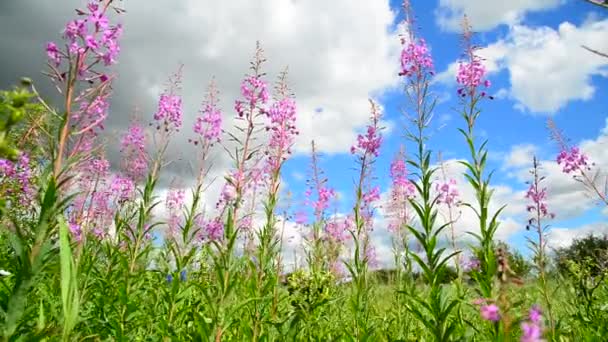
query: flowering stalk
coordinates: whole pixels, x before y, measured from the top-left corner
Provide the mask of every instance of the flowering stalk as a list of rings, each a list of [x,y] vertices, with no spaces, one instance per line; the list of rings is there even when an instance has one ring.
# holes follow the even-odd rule
[[[309,175],[306,181],[307,189],[305,192],[305,206],[312,208],[313,219],[309,226],[312,228],[312,235],[309,234],[305,240],[308,244],[307,255],[307,264],[313,274],[329,271],[338,262],[340,245],[343,240],[344,230],[344,226],[338,223],[339,220],[328,220],[326,213],[331,201],[337,196],[335,190],[327,185],[328,180],[325,176],[319,164],[319,155],[316,148],[315,142],[311,140],[311,160],[310,164]],[[307,225],[307,213],[301,211],[296,213],[296,224]]]
[[[259,146],[255,146],[254,135],[259,129],[258,117],[265,114],[265,105],[269,99],[266,82],[262,79],[263,75],[261,68],[265,60],[263,52],[258,42],[254,59],[251,65],[252,75],[247,76],[241,83],[241,94],[244,99],[235,101],[235,109],[238,115],[237,120],[244,121],[244,127],[235,128],[245,136],[241,138],[229,132],[231,140],[239,145],[232,156],[235,160],[236,168],[226,180],[219,204],[223,206],[222,210],[226,215],[226,221],[223,240],[212,242],[218,253],[213,256],[213,263],[219,286],[216,293],[207,297],[213,299],[210,304],[214,306],[213,329],[216,342],[221,340],[225,328],[230,325],[237,312],[226,313],[226,306],[234,288],[236,280],[233,274],[237,272],[233,257],[233,253],[240,228],[239,217],[246,190],[251,189],[255,190],[262,174],[258,166],[261,159],[255,156],[259,151]],[[248,220],[248,216],[242,219]]]
[[[479,89],[482,85],[486,88],[490,86],[490,82],[485,77],[485,68],[480,57],[476,53],[477,48],[471,44],[472,33],[466,17],[463,24],[464,31],[463,36],[465,56],[464,61],[459,64],[457,82],[460,87],[458,91],[463,106],[462,115],[466,123],[466,129],[459,129],[466,141],[471,155],[472,162],[460,162],[468,169],[465,175],[470,185],[475,189],[477,202],[475,206],[469,203],[464,204],[475,212],[479,222],[479,233],[469,231],[479,242],[479,246],[474,248],[474,253],[480,264],[480,271],[471,273],[471,277],[477,282],[481,298],[493,298],[498,267],[494,246],[494,236],[499,224],[498,217],[504,207],[501,208],[492,215],[489,210],[489,206],[492,193],[489,186],[491,174],[487,176],[484,174],[487,158],[486,140],[476,148],[474,129],[476,121],[480,113],[478,106],[479,102],[488,96],[484,90]]]
[[[266,158],[264,168],[265,176],[268,180],[268,191],[264,205],[265,219],[265,224],[258,233],[257,264],[254,270],[255,290],[254,296],[261,298],[267,297],[267,290],[278,286],[278,258],[280,242],[276,227],[277,223],[276,210],[279,198],[281,168],[291,153],[291,149],[298,132],[295,125],[296,117],[296,104],[290,93],[287,84],[287,69],[280,75],[276,90],[277,97],[265,113],[270,121],[265,128],[270,134],[270,138],[266,152]],[[255,307],[253,321],[253,332],[252,341],[257,341],[262,333],[262,323],[268,313],[266,309],[267,300],[260,300],[253,303]],[[275,315],[277,302],[277,291],[272,297],[271,317]]]
[[[532,229],[537,235],[537,241],[528,238],[531,248],[535,255],[534,259],[539,272],[539,279],[538,286],[544,300],[549,320],[549,324],[552,334],[555,334],[555,325],[553,320],[552,305],[550,298],[549,288],[546,276],[546,249],[547,245],[546,238],[546,231],[548,227],[544,222],[545,219],[553,219],[556,215],[549,212],[546,203],[547,198],[546,188],[541,187],[541,182],[546,178],[539,175],[540,165],[536,157],[533,157],[533,167],[530,172],[533,178],[525,197],[531,202],[527,207],[527,211],[533,215],[528,221],[526,228],[528,230]]]
[[[49,75],[57,84],[58,89],[65,94],[64,103],[65,113],[63,114],[58,136],[58,145],[53,164],[53,177],[58,178],[63,166],[63,159],[70,134],[74,136],[80,136],[72,150],[71,155],[80,150],[83,141],[95,135],[94,128],[104,128],[102,124],[106,117],[108,92],[111,78],[107,75],[94,70],[95,66],[102,63],[106,66],[114,65],[120,49],[117,41],[122,33],[121,25],[111,26],[105,13],[111,8],[122,11],[111,6],[113,0],[104,0],[101,5],[91,2],[87,7],[87,11],[79,11],[86,18],[72,21],[67,24],[64,35],[67,41],[65,50],[60,49],[54,42],[47,43],[46,50],[51,71]],[[82,90],[80,94],[76,95],[79,82],[86,84],[98,82],[94,88]],[[67,71],[61,72],[60,67],[67,62]],[[80,130],[76,132],[69,132],[72,127],[76,127]],[[73,105],[79,103],[80,109],[75,111]]]
[[[374,163],[379,154],[382,140],[380,122],[381,113],[377,104],[370,98],[371,110],[371,118],[365,135],[359,134],[357,138],[357,144],[351,147],[351,153],[357,156],[357,160],[359,167],[359,173],[356,188],[356,197],[353,212],[353,226],[350,230],[354,245],[354,251],[353,260],[346,265],[352,277],[353,291],[351,298],[351,308],[354,314],[354,337],[362,339],[370,336],[368,321],[370,307],[369,302],[370,291],[368,269],[372,261],[373,250],[370,245],[369,234],[372,228],[374,204],[379,198],[379,188],[370,185]]]
[[[388,214],[390,218],[388,229],[393,233],[393,249],[395,257],[395,262],[398,267],[397,271],[400,274],[402,263],[406,272],[410,270],[409,245],[409,239],[407,227],[411,219],[411,215],[408,208],[409,200],[415,196],[416,190],[415,185],[408,179],[407,160],[403,147],[393,160],[390,166],[390,176],[392,180],[390,195],[388,206]],[[401,275],[398,275],[399,280]]]
[[[551,133],[552,139],[556,141],[560,148],[560,152],[556,158],[557,164],[562,167],[562,171],[566,174],[573,174],[573,179],[583,184],[586,189],[591,192],[597,197],[599,201],[608,206],[608,176],[605,180],[605,185],[603,190],[596,184],[599,174],[599,170],[593,175],[588,174],[591,170],[588,156],[580,150],[580,148],[575,146],[571,147],[568,145],[562,133],[557,127],[553,120],[548,119],[548,127]]]
[[[412,28],[413,22],[409,1],[404,1],[404,7],[406,18],[406,22],[409,28],[409,36],[402,39],[404,47],[402,54],[402,70],[401,74],[405,79],[405,89],[412,106],[413,114],[409,118],[415,128],[406,132],[407,138],[416,144],[417,150],[415,155],[416,159],[409,159],[408,163],[417,170],[415,186],[417,193],[417,197],[409,200],[420,226],[420,230],[412,224],[407,225],[410,232],[422,249],[422,256],[411,252],[411,256],[421,269],[421,275],[430,289],[426,297],[421,296],[414,288],[408,293],[409,297],[406,303],[406,308],[426,329],[433,338],[438,341],[445,341],[453,339],[456,326],[453,317],[453,309],[458,305],[458,301],[450,297],[442,288],[441,284],[449,261],[457,252],[445,255],[445,248],[436,248],[440,234],[449,224],[437,226],[436,221],[438,213],[436,205],[439,198],[433,194],[432,177],[438,169],[431,167],[431,152],[426,147],[427,138],[425,131],[431,121],[435,100],[429,100],[429,78],[433,73],[432,59],[423,40],[417,39]]]

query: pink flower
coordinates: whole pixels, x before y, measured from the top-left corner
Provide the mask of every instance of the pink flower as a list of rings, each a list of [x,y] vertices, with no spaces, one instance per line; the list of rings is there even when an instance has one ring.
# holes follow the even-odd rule
[[[351,153],[354,154],[358,151],[362,151],[362,153],[377,157],[379,156],[379,150],[381,146],[382,140],[382,136],[379,134],[378,129],[375,125],[371,125],[367,127],[367,133],[364,135],[359,134],[357,138],[357,142],[356,146],[351,146]]]
[[[537,324],[529,322],[522,322],[521,327],[522,331],[521,342],[539,342],[543,341],[542,338],[542,332],[541,327]]]
[[[135,184],[131,179],[118,176],[114,176],[111,183],[110,189],[119,202],[123,202],[132,199],[135,193]]]
[[[184,205],[185,201],[185,190],[170,190],[167,196],[166,201],[166,205],[168,209],[173,210],[178,210]]]
[[[314,202],[313,207],[314,205],[315,212],[322,212],[328,208],[330,200],[334,198],[336,194],[334,189],[326,187],[322,187],[318,189],[318,198],[316,202]]]
[[[123,165],[123,171],[132,179],[137,182],[145,177],[148,167],[148,157],[145,149],[146,137],[142,126],[133,122],[121,139],[121,147],[120,151],[123,155],[122,161]]]
[[[160,95],[157,112],[154,115],[154,119],[158,121],[162,121],[168,126],[172,126],[176,128],[180,128],[182,124],[182,101],[181,96],[177,95],[169,94],[165,93]]]
[[[420,39],[420,40],[407,43],[402,39],[402,43],[404,46],[401,53],[401,70],[399,75],[409,77],[417,75],[421,76],[422,73],[426,71],[432,74],[433,70],[433,61],[424,39]]]
[[[486,304],[481,306],[480,311],[482,318],[489,321],[496,322],[500,320],[500,315],[498,306],[494,304]]]
[[[572,147],[568,152],[565,148],[559,153],[557,157],[557,161],[558,165],[563,166],[562,171],[567,174],[581,170],[581,171],[585,168],[587,168],[588,162],[588,157],[580,151],[579,147]]]
[[[268,167],[270,172],[275,172],[279,170],[283,162],[291,152],[291,147],[294,143],[295,137],[298,133],[295,123],[296,121],[296,104],[293,99],[286,97],[272,104],[266,113],[271,123],[267,126],[267,130],[270,131],[270,139],[268,145]]]
[[[245,101],[239,100],[235,101],[235,109],[240,117],[244,117],[244,104],[248,104],[249,108],[254,108],[261,104],[266,104],[269,99],[269,95],[266,82],[259,78],[255,76],[248,76],[242,81],[241,86],[241,95],[244,97]]]
[[[414,198],[416,191],[415,185],[407,178],[408,174],[407,168],[404,159],[397,157],[392,161],[390,168],[390,174],[392,181],[394,196],[406,197],[407,198]]]
[[[201,112],[201,116],[197,117],[193,129],[194,133],[198,134],[203,139],[211,143],[220,141],[222,118],[222,114],[214,100],[209,100],[209,102],[205,104]]]
[[[539,305],[533,305],[530,310],[529,313],[529,320],[534,323],[540,323],[542,319],[542,313],[541,309]]]
[[[552,218],[555,216],[553,213],[549,213],[546,201],[547,194],[546,193],[546,188],[538,189],[535,184],[531,184],[526,194],[525,198],[530,199],[533,204],[527,205],[527,211],[531,212],[538,209],[543,217],[548,217]]]
[[[202,229],[201,234],[201,239],[206,242],[219,241],[223,238],[224,230],[224,225],[222,221],[219,217],[209,221],[205,221],[201,216],[197,223]]]
[[[342,243],[349,239],[350,235],[348,231],[351,227],[353,223],[351,217],[345,217],[347,218],[339,219],[335,218],[326,224],[324,230],[330,240],[338,243]]]
[[[70,222],[68,226],[71,234],[75,241],[80,242],[82,239],[82,230],[81,226],[74,222]]]
[[[441,183],[436,184],[436,191],[438,192],[438,196],[437,203],[444,203],[448,205],[452,205],[456,203],[458,198],[459,194],[456,184],[457,184],[455,179],[451,179],[447,182]]]
[[[48,42],[46,46],[46,51],[50,62],[51,62],[57,67],[60,65],[61,61],[60,53],[58,49],[56,44],[52,42]]]

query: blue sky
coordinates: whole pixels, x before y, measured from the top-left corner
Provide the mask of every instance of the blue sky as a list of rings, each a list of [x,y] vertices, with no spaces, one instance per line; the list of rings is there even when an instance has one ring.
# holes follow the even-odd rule
[[[300,136],[295,148],[297,154],[285,165],[284,182],[294,195],[292,211],[298,210],[310,159],[309,142],[314,139],[322,152],[322,164],[331,185],[343,195],[335,210],[344,214],[352,204],[354,159],[347,150],[364,128],[369,114],[368,96],[378,99],[385,109],[384,119],[388,127],[381,155],[376,164],[377,183],[387,192],[389,162],[404,141],[400,109],[405,104],[398,73],[400,1],[300,0],[231,1],[197,0],[169,1],[128,0],[122,3],[127,13],[115,19],[123,23],[125,30],[119,62],[107,132],[107,152],[115,168],[119,162],[115,137],[123,131],[136,109],[144,121],[150,120],[164,81],[183,62],[184,68],[185,128],[193,123],[208,81],[214,76],[220,91],[220,100],[228,128],[234,115],[233,103],[258,39],[265,50],[267,79],[273,82],[280,70],[289,65],[289,79],[298,103]],[[458,23],[466,12],[477,33],[475,39],[488,66],[494,100],[484,101],[477,131],[489,140],[490,168],[497,170],[493,185],[497,187],[496,205],[508,204],[499,236],[525,251],[525,181],[533,154],[541,160],[546,171],[550,209],[558,215],[549,234],[550,246],[560,246],[587,232],[608,233],[605,208],[598,206],[576,182],[561,173],[554,161],[558,147],[550,140],[545,121],[551,117],[574,144],[580,144],[599,169],[608,170],[607,103],[602,93],[607,89],[608,61],[580,48],[584,44],[601,51],[608,51],[608,12],[583,0],[523,0],[501,1],[473,0],[411,0],[419,24],[418,34],[426,39],[432,51],[437,75],[432,89],[442,102],[437,106],[429,147],[441,152],[451,175],[461,184],[462,200],[473,199],[453,161],[467,157],[463,139],[456,130],[463,125],[456,108],[454,66],[461,53]],[[0,87],[7,88],[22,76],[30,76],[45,95],[55,92],[41,72],[45,68],[44,43],[59,40],[62,28],[84,0],[37,1],[39,0],[0,1],[0,45],[11,47],[0,55]],[[187,166],[192,150],[186,135],[175,139],[169,153],[176,160],[163,183],[162,193],[174,179],[189,187],[193,178]],[[390,238],[381,217],[374,235],[382,261],[390,260]],[[232,162],[218,154],[213,175],[220,179]],[[458,232],[476,229],[470,214],[463,210],[458,226]],[[215,181],[206,200],[213,207],[221,184]],[[296,249],[298,229],[290,229]]]
[[[595,89],[594,93],[583,100],[565,97],[559,100],[533,103],[513,95],[510,68],[520,67],[516,64],[502,66],[489,74],[495,99],[483,101],[483,111],[476,130],[489,139],[490,162],[487,168],[496,170],[493,184],[508,188],[510,193],[503,202],[518,201],[516,210],[509,216],[514,222],[502,236],[526,254],[525,237],[533,235],[524,229],[527,216],[520,206],[526,189],[525,174],[533,154],[551,166],[552,170],[545,170],[550,195],[559,196],[581,185],[566,177],[551,177],[557,167],[554,161],[559,148],[550,138],[546,118],[552,118],[574,145],[586,139],[596,142],[588,148],[601,150],[608,148],[599,138],[607,123],[606,100],[601,94],[608,84],[604,74],[608,63],[600,61],[597,70],[582,76],[586,85]],[[600,22],[608,16],[607,11],[582,1],[570,1],[550,8],[523,14],[519,20],[509,23],[498,23],[495,27],[478,32],[475,37],[476,43],[482,47],[495,45],[508,40],[524,57],[528,52],[524,43],[514,42],[513,31],[519,28],[556,33],[569,22],[576,30],[591,22]],[[455,83],[438,82],[433,86],[437,96],[443,99],[435,110],[435,121],[431,130],[432,137],[429,146],[435,151],[441,151],[444,160],[468,158],[463,139],[457,129],[465,124],[459,115]],[[412,1],[420,28],[418,32],[430,45],[437,73],[444,73],[461,55],[460,32],[447,32],[438,22],[438,3],[434,1]],[[563,206],[568,206],[569,200],[590,202],[579,192],[564,203],[558,201],[550,208],[557,216],[550,226],[559,227],[554,234],[550,234],[552,247],[567,244],[572,238],[592,231],[598,233],[607,232],[603,223],[607,217],[595,203],[586,203],[572,212],[560,212]],[[390,121],[392,129],[386,134],[381,156],[377,163],[377,182],[385,192],[389,187],[388,170],[391,159],[405,141],[401,127],[405,122],[399,110],[406,100],[400,89],[392,89],[379,98],[385,109],[385,120]],[[353,158],[347,154],[324,155],[322,164],[332,185],[347,196],[338,206],[339,211],[346,211],[352,203],[353,181],[355,175],[349,167],[353,165]],[[296,184],[308,162],[307,156],[300,156],[290,161],[286,168],[288,184]],[[525,63],[545,63],[553,58],[552,53],[569,53],[553,47],[539,60],[529,60]],[[402,19],[401,2],[391,1],[391,8],[400,14],[395,18],[394,29]],[[514,164],[507,159],[519,151],[529,158]],[[552,94],[554,84],[547,80],[541,92]],[[566,181],[566,189],[552,190],[552,184]],[[572,50],[581,50],[582,41],[566,46]],[[576,66],[557,64],[550,67],[576,69]],[[606,165],[606,160],[594,160],[599,166]],[[568,76],[555,82],[571,82]],[[535,44],[542,45],[543,37],[538,37]],[[538,89],[539,85],[526,86],[525,82],[519,87],[534,87]],[[589,53],[587,57],[591,60],[598,59]],[[558,40],[568,37],[557,35]],[[536,72],[533,76],[546,76]],[[474,226],[462,227],[474,230]],[[605,24],[602,29],[607,33]],[[555,185],[562,188],[564,184]]]

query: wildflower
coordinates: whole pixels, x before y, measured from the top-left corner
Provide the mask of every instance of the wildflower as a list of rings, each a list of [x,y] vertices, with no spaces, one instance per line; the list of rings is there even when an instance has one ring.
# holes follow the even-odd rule
[[[331,241],[341,243],[346,241],[350,236],[348,230],[352,225],[352,217],[347,217],[343,219],[334,219],[329,222],[325,225],[325,232]]]
[[[193,128],[194,133],[198,135],[204,141],[210,144],[220,141],[222,118],[222,114],[217,104],[217,91],[213,82],[209,85],[209,90],[207,94],[200,113],[201,115],[197,117]],[[196,140],[195,145],[199,143]]]
[[[286,158],[286,155],[291,153],[291,147],[294,143],[295,137],[298,133],[295,123],[296,119],[296,104],[294,100],[288,97],[286,97],[272,104],[266,113],[271,123],[266,127],[271,133],[268,145],[269,150],[268,165],[270,172],[277,172]]]
[[[185,282],[187,279],[187,271],[185,269],[180,272],[180,281]]]
[[[465,60],[459,62],[456,80],[459,87],[457,91],[458,95],[464,97],[468,95],[475,96],[478,87],[482,85],[486,88],[491,87],[491,82],[485,78],[487,71],[482,62],[482,58],[475,53],[479,48],[471,44],[471,29],[465,17],[464,28],[464,40]],[[486,97],[486,91],[482,91],[479,96]]]
[[[118,202],[121,203],[130,199],[133,197],[135,190],[135,184],[131,179],[122,177],[117,175],[113,177],[110,188],[113,194],[115,195]]]
[[[146,140],[143,127],[137,123],[133,123],[128,129],[121,139],[121,147],[120,151],[123,155],[122,161],[125,174],[135,181],[138,181],[144,178],[146,174],[148,166],[148,158],[145,149]]]
[[[163,121],[167,126],[172,125],[176,128],[181,127],[182,123],[182,100],[179,95],[167,94],[161,94],[159,100],[157,112],[154,115],[154,119],[158,121]]]
[[[527,211],[529,212],[533,211],[537,209],[539,210],[542,216],[551,217],[552,219],[555,215],[553,213],[549,213],[546,201],[547,194],[545,188],[539,189],[535,184],[531,184],[526,194],[525,198],[530,199],[533,203],[527,206]]]
[[[167,274],[166,276],[166,280],[168,284],[171,284],[173,281],[173,276],[171,274]]]
[[[480,268],[480,264],[481,266],[479,259],[475,258],[476,257],[471,257],[471,258],[464,260],[463,259],[464,272],[469,272],[478,271]]]
[[[534,323],[540,323],[542,319],[542,313],[541,309],[539,305],[533,305],[529,312],[529,320]]]
[[[70,222],[69,225],[69,230],[73,237],[75,241],[81,241],[82,237],[82,229],[80,225],[74,222]]]
[[[451,179],[447,182],[439,183],[436,186],[436,190],[438,193],[437,203],[442,204],[440,203],[444,203],[447,205],[452,205],[456,203],[459,195],[458,189],[456,187],[457,183],[455,179]]]
[[[60,53],[57,46],[54,42],[48,42],[46,46],[46,51],[50,62],[51,62],[57,67],[60,65],[61,61]]]
[[[433,61],[431,57],[424,38],[417,41],[412,41],[408,43],[404,40],[402,40],[403,48],[401,54],[401,70],[399,74],[401,76],[411,77],[411,76],[422,73],[424,70],[428,70],[431,74],[433,71]]]
[[[522,322],[521,327],[522,331],[521,342],[542,342],[542,332],[541,327],[537,324],[530,322]]]
[[[367,133],[364,135],[359,134],[357,138],[357,144],[351,147],[351,153],[354,154],[358,151],[362,151],[362,153],[373,156],[378,157],[379,155],[379,151],[382,141],[382,137],[379,133],[376,125],[371,125],[367,127]]]
[[[205,223],[204,225],[205,241],[217,241],[221,240],[224,234],[224,225],[220,218],[217,218],[213,220]]]
[[[565,147],[557,156],[557,161],[558,165],[562,166],[562,171],[567,174],[581,170],[588,166],[588,157],[583,153],[582,153],[578,147],[572,147],[569,152]]]
[[[498,306],[494,304],[486,304],[481,306],[480,311],[482,318],[489,321],[496,322],[500,320],[500,315]]]
[[[395,158],[392,162],[390,166],[390,175],[392,180],[394,195],[399,195],[403,196],[407,198],[413,198],[415,195],[416,189],[414,185],[407,177],[408,173],[404,158]]]

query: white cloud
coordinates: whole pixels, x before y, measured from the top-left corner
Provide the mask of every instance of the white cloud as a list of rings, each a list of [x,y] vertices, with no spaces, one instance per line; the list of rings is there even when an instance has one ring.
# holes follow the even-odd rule
[[[511,150],[504,160],[504,165],[506,168],[510,168],[517,167],[515,168],[523,167],[527,167],[532,165],[534,155],[538,152],[537,146],[530,144],[523,144],[519,145],[513,146]]]
[[[597,196],[586,188],[579,182],[573,179],[572,175],[565,174],[555,160],[540,160],[541,174],[546,177],[542,185],[547,188],[549,210],[556,214],[556,220],[567,219],[580,216],[597,205],[598,201]],[[601,192],[606,181],[606,170],[608,170],[608,118],[606,124],[595,139],[584,140],[579,144],[582,150],[589,158],[593,165],[590,174],[598,173],[596,183]],[[523,184],[532,179],[529,171],[531,167],[531,158],[538,148],[529,144],[521,144],[512,147],[511,151],[504,157],[502,169],[508,172],[516,180]]]
[[[582,238],[590,234],[596,235],[597,236],[601,235],[608,234],[608,225],[604,223],[599,223],[593,224],[586,225],[576,228],[552,228],[548,234],[547,243],[549,248],[554,248],[567,247],[572,243],[574,239]]]
[[[581,44],[602,51],[608,51],[608,42],[605,38],[608,33],[608,19],[597,21],[590,19],[578,27],[568,22],[561,23],[557,29],[545,26],[533,28],[521,25],[517,25],[511,28],[507,37],[498,41],[479,51],[479,55],[485,59],[484,63],[490,74],[505,70],[509,72],[510,86],[508,90],[499,89],[497,95],[503,98],[516,100],[515,109],[536,113],[553,114],[574,100],[590,100],[594,95],[596,90],[592,83],[592,76],[606,77],[608,73],[608,59],[601,57],[582,48]],[[437,81],[447,84],[453,84],[457,68],[457,62],[450,64],[446,70],[438,74]]]
[[[474,0],[440,0],[438,9],[436,11],[436,19],[438,24],[442,29],[450,31],[460,31],[462,18],[465,14],[468,16],[472,25],[476,31],[487,31],[501,24],[513,25],[522,21],[526,13],[554,8],[563,3],[563,0],[522,0],[500,1]]]
[[[145,53],[145,49],[133,49],[130,64],[146,55],[145,69],[139,67],[135,78],[145,83],[153,60],[173,58],[173,64],[185,58],[187,70],[203,80],[215,74],[222,91],[222,100],[229,115],[233,115],[232,102],[238,91],[238,82],[246,70],[256,40],[261,41],[268,60],[265,70],[269,72],[269,80],[273,82],[277,71],[289,65],[289,81],[297,97],[299,115],[298,126],[301,132],[296,149],[308,153],[310,140],[315,139],[320,152],[346,152],[355,138],[355,130],[366,123],[369,115],[368,97],[380,94],[386,89],[396,84],[399,41],[395,33],[389,32],[395,16],[387,1],[366,2],[353,6],[349,1],[290,1],[274,0],[261,2],[241,1],[225,2],[189,0],[177,5],[159,6],[165,19],[140,21],[134,30],[152,35],[151,30],[162,30],[165,26],[170,33],[164,39],[182,41],[178,49],[169,56],[165,54],[155,57],[153,53]],[[133,14],[141,11],[148,5],[140,0],[127,3]],[[200,95],[200,89],[190,89],[193,94]],[[126,43],[138,44],[143,37]],[[323,108],[318,114],[316,108]],[[172,11],[169,7],[179,7]]]

